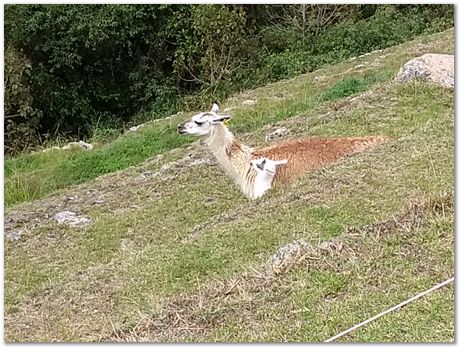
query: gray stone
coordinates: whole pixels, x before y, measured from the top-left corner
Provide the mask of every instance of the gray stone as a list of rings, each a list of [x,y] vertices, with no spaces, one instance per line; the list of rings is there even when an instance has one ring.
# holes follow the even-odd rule
[[[283,127],[281,127],[270,133],[266,136],[266,141],[270,141],[281,138],[286,137],[290,132],[287,128]]]
[[[79,143],[78,143],[81,148],[87,150],[91,150],[93,149],[93,145],[89,143],[87,143],[83,141],[79,141]]]
[[[55,220],[59,223],[63,223],[73,227],[80,227],[88,225],[91,223],[91,219],[87,216],[79,215],[74,212],[68,211],[63,211],[54,215],[54,220]]]
[[[19,230],[11,230],[6,233],[6,237],[10,240],[14,241],[18,240],[22,237],[23,233],[23,231]]]
[[[454,55],[442,54],[424,54],[423,56],[415,58],[407,62],[400,70],[395,79],[398,83],[405,83],[412,80],[417,79],[423,80],[453,89],[454,87]]]
[[[134,126],[130,128],[129,127],[129,132],[134,132],[138,130],[140,128],[144,127],[145,124],[139,124],[141,125]]]
[[[93,145],[89,143],[87,143],[83,141],[78,141],[80,142],[71,142],[63,147],[61,148],[64,150],[66,150],[74,148],[80,148],[86,150],[91,150],[93,149]]]
[[[279,248],[275,253],[269,260],[268,262],[272,267],[275,273],[279,273],[288,268],[294,264],[299,260],[301,256],[306,250],[310,245],[304,240],[296,240],[288,244]]]

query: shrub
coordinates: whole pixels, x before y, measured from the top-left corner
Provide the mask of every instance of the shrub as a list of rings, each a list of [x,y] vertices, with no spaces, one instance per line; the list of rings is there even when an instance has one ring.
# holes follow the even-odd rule
[[[28,148],[32,148],[39,143],[39,124],[41,119],[42,113],[33,107],[33,99],[30,87],[30,77],[32,73],[32,67],[30,61],[26,57],[11,46],[5,47],[4,93],[5,139],[4,137],[5,154],[11,154]]]

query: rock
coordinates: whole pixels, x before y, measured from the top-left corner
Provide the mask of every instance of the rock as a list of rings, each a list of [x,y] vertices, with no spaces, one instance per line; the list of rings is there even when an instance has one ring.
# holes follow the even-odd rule
[[[130,128],[129,128],[128,132],[134,132],[138,130],[138,129],[143,127],[146,125],[144,124],[139,124],[141,125],[134,126]]]
[[[50,148],[43,149],[42,152],[47,152],[51,150],[60,150],[61,148],[57,146],[54,146]]]
[[[57,146],[54,146],[50,148],[42,150],[42,152],[46,152],[52,150],[67,150],[71,149],[80,148],[86,150],[91,150],[93,149],[93,145],[89,143],[87,143],[83,141],[78,141],[80,142],[71,142],[61,148]]]
[[[83,141],[79,141],[79,143],[78,143],[81,148],[87,150],[91,150],[93,149],[93,145],[89,143],[87,143]]]
[[[212,197],[209,196],[204,199],[204,205],[207,206],[213,205],[216,201],[217,200],[213,197]]]
[[[354,69],[359,69],[365,66],[365,62],[364,64],[359,64],[354,67]]]
[[[343,243],[339,240],[327,240],[329,241],[324,241],[318,245],[318,249],[324,250],[325,251],[329,251],[333,250],[337,251],[341,251],[343,247]]]
[[[272,132],[267,135],[266,136],[266,141],[271,141],[277,139],[282,138],[288,135],[290,132],[287,128],[283,127],[281,127]]]
[[[256,100],[253,100],[249,99],[244,101],[243,100],[242,105],[247,106],[251,106],[256,104]]]
[[[91,223],[91,219],[88,217],[81,215],[76,214],[75,212],[67,211],[63,211],[54,215],[54,220],[55,220],[59,223],[64,223],[70,226],[75,227],[80,227],[88,225]]]
[[[302,240],[296,240],[278,249],[268,262],[272,267],[273,271],[276,273],[280,273],[286,270],[299,261],[302,255],[310,246],[306,241]]]
[[[454,88],[454,55],[442,54],[424,54],[423,56],[415,58],[407,62],[400,70],[395,79],[397,82],[404,83],[416,79],[420,79],[452,89]]]
[[[212,158],[208,158],[210,157],[206,158],[197,159],[191,162],[188,166],[189,167],[204,165],[207,165],[212,166],[217,164],[216,161]]]
[[[76,142],[71,142],[69,143],[61,148],[61,149],[66,150],[78,147],[80,145]]]
[[[78,141],[80,142],[71,142],[60,149],[66,150],[74,148],[80,148],[86,150],[91,150],[93,149],[93,145],[89,143],[87,143],[83,141]]]
[[[151,171],[147,171],[143,172],[139,175],[143,178],[144,178],[144,179],[149,177],[153,175],[153,172]]]
[[[10,240],[15,241],[20,239],[23,234],[23,231],[21,230],[12,230],[6,233],[6,237]]]
[[[212,166],[217,164],[216,159],[209,157],[199,158],[193,160],[193,156],[187,154],[186,156],[178,160],[170,162],[164,164],[155,172],[149,171],[145,171],[140,174],[140,178],[142,179],[162,177],[161,179],[169,180],[173,177],[164,174],[168,172],[172,172],[176,174],[181,171],[184,171],[191,167],[206,165]]]

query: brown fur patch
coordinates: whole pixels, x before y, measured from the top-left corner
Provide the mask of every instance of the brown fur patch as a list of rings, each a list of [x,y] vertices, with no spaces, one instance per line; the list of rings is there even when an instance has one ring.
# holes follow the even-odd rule
[[[274,184],[279,183],[286,183],[306,173],[332,163],[347,155],[358,153],[376,146],[390,139],[383,136],[366,136],[364,137],[322,138],[312,138],[292,140],[280,143],[270,147],[256,150],[252,154],[252,159],[263,157],[267,157],[273,160],[280,160],[287,159],[288,163],[280,168],[275,175]]]
[[[228,157],[231,158],[233,154],[234,154],[237,152],[242,151],[242,147],[240,142],[237,140],[233,140],[226,148],[225,150]]]

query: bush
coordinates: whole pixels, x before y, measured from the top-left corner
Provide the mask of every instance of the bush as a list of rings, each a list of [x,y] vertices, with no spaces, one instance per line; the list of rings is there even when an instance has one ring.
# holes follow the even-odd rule
[[[171,78],[167,77],[166,73],[171,70],[172,53],[168,50],[158,31],[168,9],[159,5],[145,6],[105,5],[7,5],[5,9],[7,29],[5,35],[7,40],[12,46],[22,49],[35,68],[31,77],[31,87],[34,97],[34,105],[43,112],[42,126],[46,131],[55,133],[87,134],[97,121],[108,122],[116,120],[120,123],[128,120],[136,113],[146,108],[161,112],[169,109],[169,103],[175,103],[177,91]]]
[[[42,113],[38,110],[34,108],[30,85],[30,77],[32,73],[32,67],[29,60],[26,57],[11,46],[5,47],[4,94],[5,135],[4,142],[4,148],[5,154],[10,154],[21,151],[27,148],[32,148],[39,143],[39,126],[41,119]]]
[[[266,83],[292,77],[350,57],[403,42],[420,34],[443,30],[453,25],[453,5],[332,5],[328,4],[298,5],[99,5],[5,5],[5,43],[9,50],[5,55],[5,121],[7,152],[14,152],[33,146],[47,137],[86,137],[92,134],[104,134],[103,128],[120,129],[130,122],[162,117],[175,112],[181,108],[201,108],[243,89],[257,87]]]

